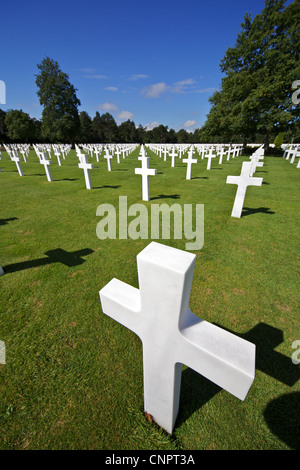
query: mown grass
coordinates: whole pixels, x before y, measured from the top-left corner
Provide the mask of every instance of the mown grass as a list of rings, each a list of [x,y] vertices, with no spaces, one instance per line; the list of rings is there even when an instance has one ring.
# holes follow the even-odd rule
[[[118,165],[114,157],[111,173],[107,171],[106,161],[101,157],[91,173],[93,190],[86,190],[82,171],[77,167],[78,159],[72,150],[59,168],[53,155],[51,168],[54,182],[49,183],[35,153],[31,150],[27,163],[22,162],[24,177],[19,177],[14,163],[2,152],[1,168],[0,263],[6,274],[0,278],[0,338],[6,344],[6,364],[0,366],[0,449],[159,449],[163,450],[196,449],[299,449],[299,367],[292,362],[293,342],[300,339],[299,322],[299,267],[298,258],[299,170],[282,158],[266,157],[255,175],[263,177],[263,186],[248,188],[242,219],[230,218],[236,187],[225,183],[227,175],[239,175],[245,155],[219,165],[215,158],[209,171],[201,158],[192,169],[192,181],[185,180],[186,165],[178,160],[173,168],[149,150],[150,166],[157,169],[157,175],[150,178],[151,201],[143,203],[150,210],[152,203],[205,204],[204,247],[195,252],[197,256],[190,302],[191,310],[201,317],[255,343],[257,348],[256,376],[246,400],[242,402],[184,366],[179,413],[173,437],[168,435],[143,415],[142,344],[137,336],[102,313],[98,291],[114,277],[138,287],[136,256],[151,239],[99,240],[96,234],[98,205],[106,203],[118,208],[119,196],[127,196],[129,205],[141,202],[141,177],[134,174],[134,168],[140,165],[137,149]],[[159,241],[183,250],[187,240],[172,239]]]

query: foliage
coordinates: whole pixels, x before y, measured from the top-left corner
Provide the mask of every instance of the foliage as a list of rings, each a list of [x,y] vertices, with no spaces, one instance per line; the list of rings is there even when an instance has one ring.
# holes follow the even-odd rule
[[[62,72],[57,62],[47,56],[41,63],[37,65],[39,72],[36,76],[36,84],[38,88],[37,92],[41,105],[44,106],[42,116],[42,133],[43,137],[52,141],[65,141],[74,142],[76,136],[77,136],[80,124],[78,113],[78,108],[80,101],[76,95],[76,90],[70,82],[67,74]]]
[[[282,132],[278,134],[275,139],[274,142],[275,147],[280,148],[283,143],[284,139],[284,132]]]
[[[22,142],[27,143],[32,141],[36,141],[36,138],[39,133],[39,121],[32,118],[26,113],[21,110],[9,110],[6,115],[4,122],[6,129],[7,134],[9,138],[13,141],[18,142]]]
[[[299,1],[295,1],[284,8],[285,0],[266,0],[264,10],[252,20],[249,13],[244,16],[244,21],[241,25],[241,31],[238,35],[234,47],[228,48],[225,55],[220,64],[221,71],[225,74],[220,89],[214,93],[210,100],[212,107],[207,117],[207,121],[201,131],[200,138],[206,139],[212,136],[221,135],[225,141],[234,140],[237,136],[240,141],[254,140],[256,133],[264,135],[264,141],[268,147],[270,137],[282,132],[299,128],[300,109],[292,103],[292,84],[296,78],[300,76],[300,63],[299,59],[300,43],[299,24],[300,20]]]

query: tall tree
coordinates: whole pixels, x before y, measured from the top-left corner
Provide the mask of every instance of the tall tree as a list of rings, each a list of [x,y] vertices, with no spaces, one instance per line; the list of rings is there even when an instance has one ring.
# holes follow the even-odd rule
[[[245,140],[252,139],[255,134],[263,134],[267,147],[271,138],[279,133],[299,126],[299,108],[292,103],[292,84],[300,75],[300,63],[299,59],[300,43],[299,25],[300,17],[299,0],[296,0],[285,8],[285,0],[266,0],[264,10],[253,19],[246,13],[234,47],[228,48],[220,66],[225,76],[222,80],[221,88],[211,98],[212,107],[205,125],[200,132],[201,136],[208,135],[221,135],[230,140],[234,140],[237,136]]]
[[[138,135],[134,122],[130,120],[128,120],[121,123],[118,128],[120,142],[127,143],[133,143],[137,141],[137,137]]]
[[[47,56],[41,63],[37,65],[39,72],[36,76],[36,84],[38,88],[37,93],[41,104],[44,108],[42,114],[42,131],[43,137],[51,141],[61,141],[73,143],[79,130],[80,125],[78,111],[78,106],[80,106],[80,101],[76,95],[76,90],[69,80],[69,76],[61,70],[57,62]]]
[[[80,129],[80,138],[81,142],[85,143],[89,143],[94,141],[92,125],[92,120],[88,113],[84,111],[83,111],[79,113]]]
[[[96,113],[92,121],[92,125],[93,141],[97,143],[101,143],[103,140],[102,130],[101,123],[101,117],[99,112],[97,110]]]
[[[5,123],[6,112],[1,109],[0,110],[0,138],[1,142],[6,142],[8,137],[7,134],[7,129]]]
[[[118,133],[118,127],[114,118],[111,114],[107,112],[107,113],[101,115],[100,118],[100,126],[102,139],[101,142],[108,143],[118,142],[119,138]]]

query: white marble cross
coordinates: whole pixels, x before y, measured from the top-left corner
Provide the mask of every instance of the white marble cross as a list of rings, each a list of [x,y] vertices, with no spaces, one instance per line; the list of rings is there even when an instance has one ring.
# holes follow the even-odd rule
[[[100,149],[98,149],[97,146],[94,150],[96,157],[96,161],[99,162],[99,153],[101,153]]]
[[[139,289],[114,278],[99,292],[103,312],[136,333],[143,343],[144,395],[144,410],[153,417],[154,421],[169,433],[173,431],[179,407],[182,363],[191,368],[238,398],[244,400],[255,377],[255,345],[206,321],[201,319],[192,313],[189,307],[189,301],[196,255],[188,252],[154,242],[151,242],[137,257]]]
[[[89,163],[88,160],[88,156],[86,155],[80,155],[80,162],[78,165],[78,167],[84,170],[84,172],[86,187],[88,189],[92,189],[92,185],[91,181],[90,170],[94,168],[93,164]]]
[[[227,155],[226,154],[226,151],[224,147],[222,147],[220,151],[219,160],[219,164],[222,164],[223,156]]]
[[[151,200],[150,199],[149,177],[149,176],[154,175],[156,175],[157,171],[156,169],[150,169],[149,166],[149,162],[150,158],[148,157],[141,157],[142,167],[140,168],[136,168],[135,170],[135,174],[138,174],[142,176],[142,200],[147,201]]]
[[[192,151],[189,151],[188,154],[188,158],[182,160],[183,163],[187,163],[186,179],[191,179],[191,174],[192,164],[198,162],[196,158],[193,159],[193,155]]]
[[[237,184],[238,186],[234,203],[231,215],[233,217],[239,218],[241,217],[247,186],[261,186],[264,178],[259,178],[250,176],[252,161],[249,162],[243,162],[240,176],[227,176],[226,184]]]
[[[21,154],[22,152],[24,162],[27,162],[26,154],[26,150],[24,149],[20,149]]]
[[[171,158],[171,167],[175,167],[175,157],[178,156],[178,155],[175,150],[175,147],[173,147],[172,150],[171,154],[170,152],[169,155]]]
[[[300,153],[296,147],[291,153],[291,158],[290,163],[293,164],[295,160],[296,157],[299,156],[300,156]]]
[[[55,151],[55,154],[57,158],[58,165],[61,166],[60,153],[59,151]]]
[[[207,170],[210,170],[211,168],[211,162],[212,158],[215,158],[216,156],[217,155],[213,154],[213,148],[210,148],[209,151],[209,153],[205,155],[205,159],[206,158],[208,159],[207,166]]]
[[[51,172],[49,166],[52,163],[46,158],[46,154],[45,152],[41,152],[40,155],[40,163],[45,166],[44,167],[46,173],[47,179],[50,182],[54,181],[53,180]]]
[[[106,150],[106,152],[104,156],[104,157],[107,161],[107,167],[108,171],[112,171],[111,166],[111,161],[110,161],[113,157],[109,152],[109,150]]]
[[[230,155],[233,150],[231,147],[229,147],[227,153],[227,161],[231,160],[230,159]]]
[[[15,162],[18,172],[20,176],[24,176],[23,171],[21,166],[20,161],[21,160],[16,151],[13,151],[12,153],[11,160]]]
[[[115,153],[117,157],[117,163],[120,163],[120,157],[121,151],[118,146],[115,151]]]
[[[259,156],[254,156],[250,157],[251,161],[251,165],[250,174],[251,178],[255,172],[257,167],[263,167],[264,163],[265,162],[258,161],[262,158],[264,158],[263,156],[257,155]]]

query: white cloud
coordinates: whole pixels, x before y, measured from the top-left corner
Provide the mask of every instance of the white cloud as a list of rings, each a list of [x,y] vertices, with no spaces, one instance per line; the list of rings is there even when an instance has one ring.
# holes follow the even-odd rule
[[[197,93],[212,93],[218,90],[216,89],[218,88],[216,88],[210,87],[212,88],[207,88],[196,90],[194,91]]]
[[[89,75],[85,75],[84,78],[95,79],[105,79],[109,78],[105,75],[97,74],[87,74]]]
[[[194,79],[190,78],[191,79],[188,79],[176,82],[175,85],[180,86],[192,85],[196,83],[197,83]]]
[[[97,106],[97,108],[110,112],[108,111],[117,111],[118,107],[114,104],[112,103],[106,102],[104,103],[103,103]]]
[[[118,91],[118,88],[113,86],[109,86],[105,88],[106,90],[111,91]]]
[[[198,123],[194,120],[188,120],[184,123],[184,127],[187,128],[189,128],[194,126]]]
[[[84,73],[91,74],[95,72],[96,70],[93,68],[82,68],[78,69],[78,70]]]
[[[151,130],[156,127],[159,126],[159,123],[155,121],[149,124],[145,124],[147,125],[145,127],[147,131],[150,130]]]
[[[121,110],[121,112],[117,114],[117,117],[121,120],[127,120],[133,118],[134,114],[132,112],[123,110],[122,112]]]
[[[129,76],[129,80],[136,80],[148,78],[148,75],[144,74],[136,74],[132,75],[130,78]]]
[[[157,83],[144,88],[141,92],[143,94],[147,97],[152,98],[156,98],[158,97],[167,90],[168,87],[167,87],[166,83],[162,82],[158,83]]]

